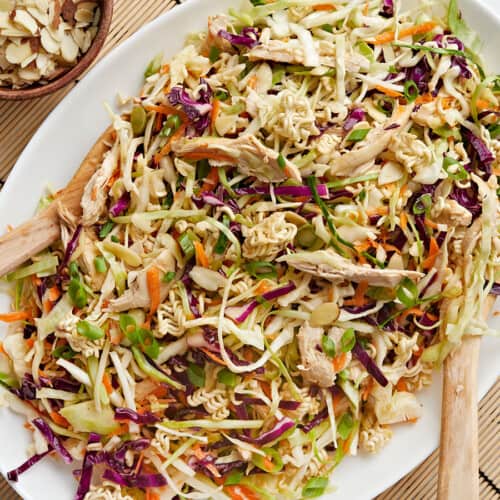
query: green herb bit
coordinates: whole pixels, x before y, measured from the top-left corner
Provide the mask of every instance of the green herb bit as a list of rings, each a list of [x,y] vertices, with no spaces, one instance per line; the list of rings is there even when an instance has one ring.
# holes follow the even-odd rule
[[[116,235],[112,235],[110,239],[111,239],[112,242],[116,243],[120,243],[120,240]]]
[[[396,290],[396,296],[401,303],[407,308],[413,307],[419,303],[419,293],[417,285],[413,282],[410,278],[406,277],[400,283]]]
[[[235,374],[228,369],[224,368],[218,372],[217,375],[217,381],[229,387],[233,388],[239,383],[240,377]]]
[[[245,265],[245,270],[253,277],[259,279],[266,279],[264,278],[272,279],[277,277],[276,267],[273,263],[265,261],[253,261],[255,262],[250,262]]]
[[[324,24],[320,26],[321,29],[328,32],[329,33],[333,33],[333,25],[329,24]]]
[[[147,118],[147,114],[145,110],[142,106],[134,106],[131,112],[130,118],[130,122],[132,127],[132,129],[134,136],[139,136],[143,134],[146,126]]]
[[[178,242],[181,247],[182,250],[186,259],[189,260],[194,256],[195,252],[195,250],[192,238],[189,232],[186,232],[179,236]]]
[[[104,258],[100,256],[96,256],[94,260],[94,265],[96,272],[101,273],[102,273],[106,272],[107,268],[106,262]]]
[[[199,365],[190,362],[187,371],[187,375],[189,380],[194,386],[199,387],[204,387],[205,383],[205,372],[203,367]]]
[[[83,285],[79,279],[74,278],[69,282],[68,293],[70,298],[72,302],[77,308],[81,309],[85,307],[88,302],[88,298],[87,293]]]
[[[353,349],[356,342],[356,338],[354,329],[352,328],[348,328],[344,333],[341,338],[340,344],[341,350],[341,351],[345,353],[349,352]]]
[[[209,52],[209,59],[212,64],[213,64],[218,60],[220,56],[220,52],[221,52],[219,48],[215,46],[211,46]]]
[[[224,482],[224,485],[228,486],[232,485],[236,485],[240,484],[244,476],[244,472],[237,470],[232,470],[226,478]]]
[[[419,90],[417,84],[412,80],[407,80],[404,85],[404,95],[408,103],[411,103],[415,101],[419,95]]]
[[[104,337],[105,333],[101,328],[85,320],[82,320],[77,323],[77,330],[78,334],[87,338],[90,340],[98,340]]]
[[[296,245],[306,249],[311,248],[318,242],[319,238],[318,238],[314,229],[312,225],[308,224],[305,224],[299,228],[296,236],[294,242]]]
[[[316,477],[308,480],[304,487],[302,491],[302,496],[305,498],[316,498],[322,496],[326,489],[328,485],[328,478],[324,477]]]
[[[337,427],[337,432],[343,440],[347,440],[352,432],[355,426],[354,420],[349,412],[346,412],[342,417]]]
[[[432,206],[432,196],[428,193],[427,193],[420,196],[413,205],[412,210],[415,215],[428,214]]]
[[[283,155],[280,153],[278,156],[277,161],[278,165],[281,169],[285,169],[286,165],[286,161]]]
[[[336,353],[335,342],[327,335],[323,335],[321,343],[322,345],[323,352],[328,356],[332,358],[335,357]]]
[[[163,282],[166,283],[170,283],[175,277],[176,273],[172,271],[166,272],[162,279]]]
[[[179,116],[177,115],[170,115],[166,121],[165,122],[160,133],[160,136],[164,137],[168,137],[172,135],[181,125],[181,120]]]
[[[53,350],[52,355],[57,359],[61,358],[66,359],[68,360],[73,358],[77,353],[71,349],[72,348],[68,345],[62,345]]]
[[[356,142],[357,142],[361,141],[365,139],[370,130],[371,129],[356,129],[351,132],[347,137],[347,141]]]
[[[144,73],[144,77],[147,78],[160,71],[163,59],[163,54],[159,53],[151,60],[146,69]]]
[[[449,178],[459,181],[464,180],[468,178],[468,174],[464,167],[460,164],[458,160],[450,157],[445,157],[443,160],[443,168],[447,173]]]
[[[99,237],[101,240],[106,238],[113,229],[115,225],[116,224],[112,221],[107,221],[101,228],[99,233]]]
[[[229,97],[229,93],[225,91],[221,90],[220,90],[215,93],[215,98],[220,101],[224,101],[228,99]]]

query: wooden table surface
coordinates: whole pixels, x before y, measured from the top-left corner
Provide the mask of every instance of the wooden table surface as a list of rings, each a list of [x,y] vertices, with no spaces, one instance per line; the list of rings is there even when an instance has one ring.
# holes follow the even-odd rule
[[[50,112],[72,87],[70,86],[50,96],[24,102],[15,102],[0,101],[0,115],[2,119],[0,126],[0,185],[7,176],[22,151],[34,133]],[[498,381],[481,402],[479,414],[480,464],[480,500],[500,499],[499,427],[500,417],[500,382]],[[115,9],[112,27],[100,56],[100,58],[142,26],[174,7],[178,2],[171,0],[141,0],[139,9],[137,0],[115,0]],[[424,462],[386,492],[379,496],[377,500],[430,500],[436,497],[438,459],[437,450]],[[14,500],[20,498],[4,479],[0,477],[0,500]],[[46,499],[50,500],[65,500],[63,499]]]

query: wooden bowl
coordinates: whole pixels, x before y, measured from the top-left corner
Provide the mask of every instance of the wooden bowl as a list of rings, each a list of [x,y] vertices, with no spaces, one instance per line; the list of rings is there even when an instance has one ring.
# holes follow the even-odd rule
[[[97,33],[91,45],[88,50],[78,62],[73,67],[50,82],[45,84],[34,84],[28,87],[19,89],[13,89],[6,87],[0,87],[0,100],[23,100],[35,98],[47,95],[60,89],[75,80],[87,69],[97,56],[103,45],[109,31],[111,23],[113,11],[113,0],[99,0],[101,7],[101,16]]]

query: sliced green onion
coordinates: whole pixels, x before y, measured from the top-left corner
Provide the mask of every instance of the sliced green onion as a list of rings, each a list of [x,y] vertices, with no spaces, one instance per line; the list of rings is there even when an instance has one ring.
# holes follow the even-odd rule
[[[218,168],[219,180],[220,182],[224,187],[228,193],[232,198],[236,198],[237,196],[228,181],[225,168],[224,167],[220,167]]]
[[[272,448],[269,447],[260,449],[267,455],[265,457],[259,454],[253,454],[251,459],[253,464],[263,471],[273,474],[280,472],[283,468],[284,464],[282,459],[278,451],[277,451]],[[269,463],[271,463],[272,467],[269,467]]]
[[[220,233],[218,239],[214,247],[214,252],[219,255],[221,255],[225,252],[226,246],[227,248],[228,239],[225,233],[221,232]],[[223,219],[223,224],[227,227],[229,228],[230,220],[228,216],[224,214]]]
[[[160,71],[163,59],[163,54],[159,53],[151,60],[146,69],[144,73],[144,77],[147,78]]]
[[[182,250],[184,255],[187,260],[191,259],[194,255],[195,254],[195,250],[193,242],[189,232],[186,232],[179,236],[178,242]]]
[[[493,139],[497,139],[500,135],[500,123],[497,123],[487,126],[487,128],[490,134],[492,140]]]
[[[286,73],[285,69],[283,65],[276,65],[273,70],[272,83],[273,86],[276,85],[281,82]]]
[[[211,46],[209,52],[209,59],[212,64],[216,62],[219,58],[220,56],[220,52],[221,52],[219,48],[215,46]]]
[[[332,358],[335,357],[336,353],[335,342],[328,335],[324,335],[323,334],[321,343],[323,351],[326,355]]]
[[[145,110],[142,106],[134,106],[131,112],[130,118],[130,122],[132,127],[132,129],[134,136],[139,136],[143,134],[146,126],[147,120],[147,114]]]
[[[114,243],[120,243],[120,239],[115,235],[112,235],[111,237],[111,241]]]
[[[404,86],[404,90],[403,92],[406,99],[408,103],[411,103],[415,101],[419,95],[419,90],[417,85],[414,81],[410,79],[405,82]]]
[[[115,223],[112,221],[107,221],[101,228],[99,233],[99,237],[101,240],[107,237],[109,233],[114,229]]]
[[[355,45],[358,49],[360,54],[365,57],[371,62],[374,62],[374,55],[373,51],[366,42],[359,42]]]
[[[428,193],[427,193],[420,196],[416,201],[413,206],[412,210],[415,215],[420,215],[425,213],[428,214],[432,206],[432,196]]]
[[[11,375],[6,373],[0,372],[0,385],[6,386],[8,388],[17,387],[20,385],[19,384],[16,378]]]
[[[353,177],[335,181],[331,181],[326,184],[328,188],[338,189],[348,185],[356,184],[357,183],[370,181],[378,179],[380,173],[374,172],[373,173],[369,173],[361,176]]]
[[[171,115],[165,122],[159,135],[163,137],[168,137],[172,135],[180,126],[181,124],[181,120],[179,116],[177,115]]]
[[[91,340],[98,340],[104,337],[105,335],[104,331],[99,327],[85,320],[82,320],[77,323],[77,330],[78,334],[87,338]]]
[[[102,273],[106,272],[107,268],[106,262],[103,256],[96,256],[94,260],[94,265],[95,269],[98,273]]]
[[[169,283],[175,278],[176,274],[175,272],[171,271],[170,271],[166,273],[165,274],[162,279],[163,282],[165,283]]]
[[[328,485],[328,478],[324,477],[316,477],[308,480],[303,489],[302,494],[303,498],[314,498],[322,496],[326,489]]]
[[[132,346],[132,352],[139,368],[147,375],[155,380],[165,383],[179,390],[185,390],[185,387],[181,384],[175,381],[169,377],[161,371],[157,369],[148,362],[141,351],[135,346]]]
[[[62,358],[68,360],[73,358],[77,353],[71,349],[72,348],[68,345],[64,345],[58,347],[52,351],[52,355],[57,359]]]
[[[450,157],[445,157],[443,160],[443,168],[447,173],[449,178],[460,181],[468,178],[468,174],[464,167],[455,159]]]
[[[345,353],[349,352],[353,349],[356,342],[356,338],[354,329],[352,328],[348,328],[344,333],[341,338],[340,344],[341,350],[341,351]]]
[[[189,380],[194,386],[199,387],[204,387],[205,383],[205,372],[203,367],[194,363],[189,363],[187,371],[187,375]]]
[[[228,369],[224,368],[217,373],[217,381],[227,386],[232,388],[234,387],[239,383],[240,377],[239,377]]]
[[[264,278],[272,279],[277,277],[276,267],[273,263],[265,261],[253,261],[255,262],[250,262],[245,265],[245,270],[253,277],[259,279],[266,279]]]
[[[384,269],[386,268],[386,264],[383,262],[382,262],[373,256],[367,251],[364,251],[360,254],[373,264],[380,268],[380,269]]]
[[[88,301],[87,293],[83,285],[79,279],[72,278],[69,284],[68,293],[70,298],[73,304],[80,309],[84,308],[87,305]]]
[[[350,413],[348,412],[342,416],[337,426],[337,432],[343,440],[347,440],[349,437],[355,426],[355,423]]]
[[[314,229],[312,225],[308,224],[305,224],[299,228],[296,236],[294,242],[297,246],[308,249],[314,246],[318,242],[319,238],[318,238]]]
[[[286,166],[286,161],[282,154],[280,153],[278,156],[277,160],[278,166],[282,169],[284,169]]]
[[[228,486],[233,485],[239,485],[244,476],[244,472],[240,471],[234,469],[229,473],[224,482],[224,485]]]
[[[207,159],[204,159],[197,162],[196,173],[196,179],[199,180],[205,180],[208,175],[211,169],[211,167]]]
[[[228,92],[221,90],[220,90],[215,93],[215,98],[220,101],[224,101],[228,99],[229,97],[229,96]]]
[[[329,24],[324,24],[320,26],[321,29],[329,33],[333,33],[333,25]]]
[[[370,130],[371,129],[358,129],[354,130],[348,135],[346,140],[348,141],[357,142],[361,141],[365,139]]]
[[[443,55],[451,55],[460,56],[466,58],[469,56],[464,52],[459,50],[453,49],[426,46],[418,44],[409,44],[397,42],[394,42],[393,45],[404,48],[410,48],[414,50],[419,50],[438,54]]]
[[[461,141],[461,135],[458,127],[455,127],[451,128],[447,125],[445,125],[432,130],[432,131],[441,137],[447,139],[451,137],[457,141]]]
[[[417,285],[409,278],[405,277],[398,286],[396,290],[396,296],[401,303],[407,308],[411,308],[419,303],[419,293]]]

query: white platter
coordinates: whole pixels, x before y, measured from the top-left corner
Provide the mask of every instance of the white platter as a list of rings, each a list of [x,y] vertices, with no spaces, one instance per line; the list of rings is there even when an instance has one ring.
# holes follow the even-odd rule
[[[146,26],[101,61],[68,95],[51,114],[35,135],[19,159],[0,196],[0,228],[21,223],[31,216],[47,183],[58,188],[65,185],[87,152],[108,124],[108,117],[103,107],[104,102],[114,104],[118,90],[127,95],[134,95],[140,87],[143,69],[154,55],[164,49],[167,56],[171,56],[182,47],[185,36],[190,32],[203,29],[208,15],[221,12],[238,3],[233,0],[190,0]],[[401,425],[395,429],[393,441],[377,456],[360,456],[346,459],[334,473],[332,482],[337,491],[324,496],[325,500],[363,500],[372,498],[396,482],[426,458],[438,446],[440,415],[440,377],[436,375],[433,386],[420,394],[419,398],[424,407],[424,414],[417,424]],[[48,459],[36,465],[13,485],[25,500],[68,500],[73,498],[76,486],[69,469],[53,459]],[[483,52],[489,70],[500,73],[500,61],[497,53],[500,46],[500,8],[500,0],[460,0],[467,23],[478,32],[484,42]],[[0,471],[4,474],[26,460],[30,436],[23,427],[24,419],[6,409],[0,409]],[[482,344],[479,374],[479,397],[483,396],[499,376],[500,341],[486,337]],[[8,311],[10,299],[5,289],[0,289],[0,311]],[[494,328],[500,329],[500,318],[490,321]],[[0,324],[0,338],[6,329]]]

